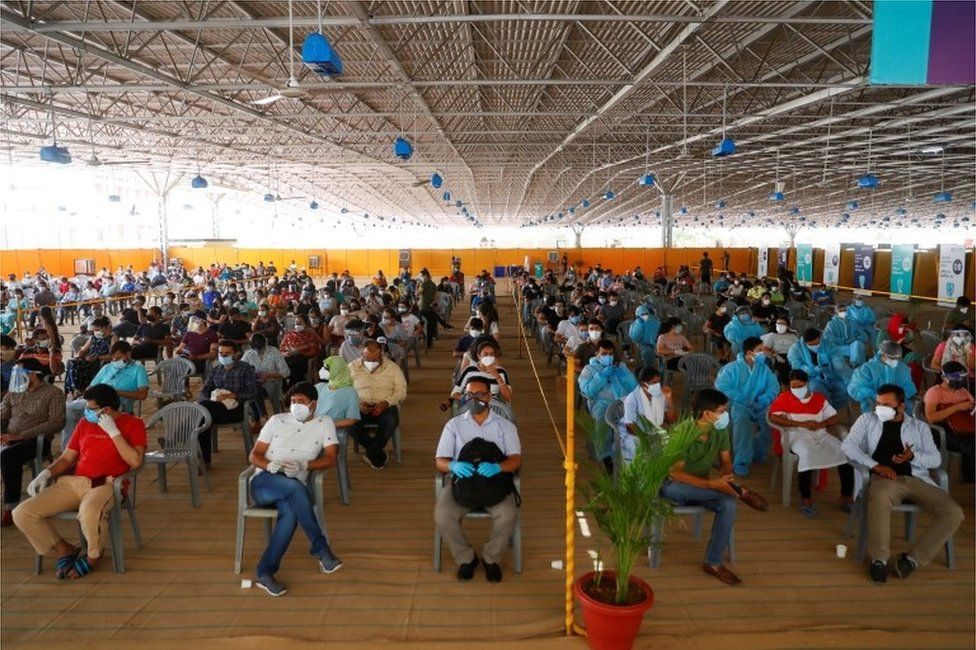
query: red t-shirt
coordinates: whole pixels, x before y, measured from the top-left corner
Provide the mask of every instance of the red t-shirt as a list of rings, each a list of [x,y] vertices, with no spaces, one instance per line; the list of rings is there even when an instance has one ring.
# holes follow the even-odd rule
[[[75,475],[90,478],[95,478],[111,476],[116,477],[126,473],[131,469],[127,462],[121,457],[110,437],[98,424],[82,419],[76,427],[67,447],[79,453],[78,460],[74,470]],[[142,419],[131,415],[122,414],[115,421],[122,435],[131,446],[146,448],[147,436],[145,424]]]

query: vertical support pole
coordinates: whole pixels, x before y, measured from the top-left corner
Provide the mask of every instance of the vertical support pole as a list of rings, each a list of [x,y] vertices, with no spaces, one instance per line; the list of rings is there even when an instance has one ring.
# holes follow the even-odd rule
[[[159,239],[162,256],[162,262],[164,270],[168,268],[169,259],[168,254],[169,243],[168,228],[167,192],[160,192],[158,195],[158,213]]]
[[[575,357],[567,355],[566,384],[566,454],[564,459],[565,481],[566,492],[565,497],[566,518],[565,525],[566,542],[565,575],[565,634],[572,637],[574,624],[574,602],[573,585],[575,578],[575,475],[576,471],[574,433],[575,425]]]
[[[661,212],[662,220],[662,245],[665,249],[673,247],[673,195],[665,192],[662,196]]]

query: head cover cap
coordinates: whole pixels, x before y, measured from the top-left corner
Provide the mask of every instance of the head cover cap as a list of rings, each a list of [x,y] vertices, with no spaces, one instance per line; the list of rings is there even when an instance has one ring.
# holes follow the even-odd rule
[[[892,359],[901,359],[903,355],[901,346],[892,341],[886,341],[881,345],[880,349],[883,355]]]

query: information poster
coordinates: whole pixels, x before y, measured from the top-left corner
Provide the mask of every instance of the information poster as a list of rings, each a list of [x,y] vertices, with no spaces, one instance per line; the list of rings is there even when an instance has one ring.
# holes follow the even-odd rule
[[[812,283],[813,275],[813,246],[810,244],[796,244],[796,278],[799,283],[807,286]]]
[[[891,261],[891,278],[890,283],[893,300],[908,300],[913,284],[913,269],[915,249],[915,244],[897,244],[892,246]]]
[[[856,244],[854,247],[854,271],[855,293],[866,294],[870,295],[870,290],[873,284],[874,262],[873,258],[874,250],[872,246],[867,244]]]
[[[939,248],[940,252],[939,259],[939,277],[938,294],[939,304],[943,306],[954,306],[956,299],[963,295],[965,282],[965,246],[957,244],[941,244]]]
[[[758,250],[757,277],[762,278],[768,276],[768,248],[764,247],[760,247]]]
[[[824,248],[824,266],[823,281],[825,285],[834,286],[838,285],[839,277],[840,249],[839,245],[831,245]]]
[[[779,247],[777,251],[777,274],[780,268],[788,268],[789,248],[783,247]]]

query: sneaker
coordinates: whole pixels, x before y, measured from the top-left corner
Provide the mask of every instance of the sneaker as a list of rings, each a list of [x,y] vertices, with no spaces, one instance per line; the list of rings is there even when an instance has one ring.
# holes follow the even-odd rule
[[[255,584],[272,596],[275,597],[281,596],[287,593],[287,589],[272,576],[268,575],[258,575]]]
[[[479,559],[476,555],[471,562],[460,565],[457,571],[457,579],[463,581],[468,581],[472,579],[475,571],[479,563]]]
[[[368,454],[364,452],[362,456],[363,462],[370,466],[374,470],[378,471],[384,469],[386,462],[386,455],[383,451],[383,458],[382,462],[370,458]]]
[[[487,581],[495,583],[502,581],[502,571],[500,565],[495,563],[489,563],[485,562],[485,570]]]
[[[884,584],[887,580],[887,565],[884,561],[876,560],[871,563],[869,570],[869,577],[874,584]]]
[[[909,557],[907,553],[902,553],[897,560],[894,567],[895,573],[899,579],[906,579],[917,567],[917,563]]]
[[[803,505],[801,504],[799,509],[800,509],[801,514],[808,518],[816,518],[820,517],[820,512],[815,506],[811,505]]]
[[[324,574],[329,574],[333,573],[342,567],[342,561],[332,553],[330,549],[326,548],[321,552],[317,556],[320,568]]]

